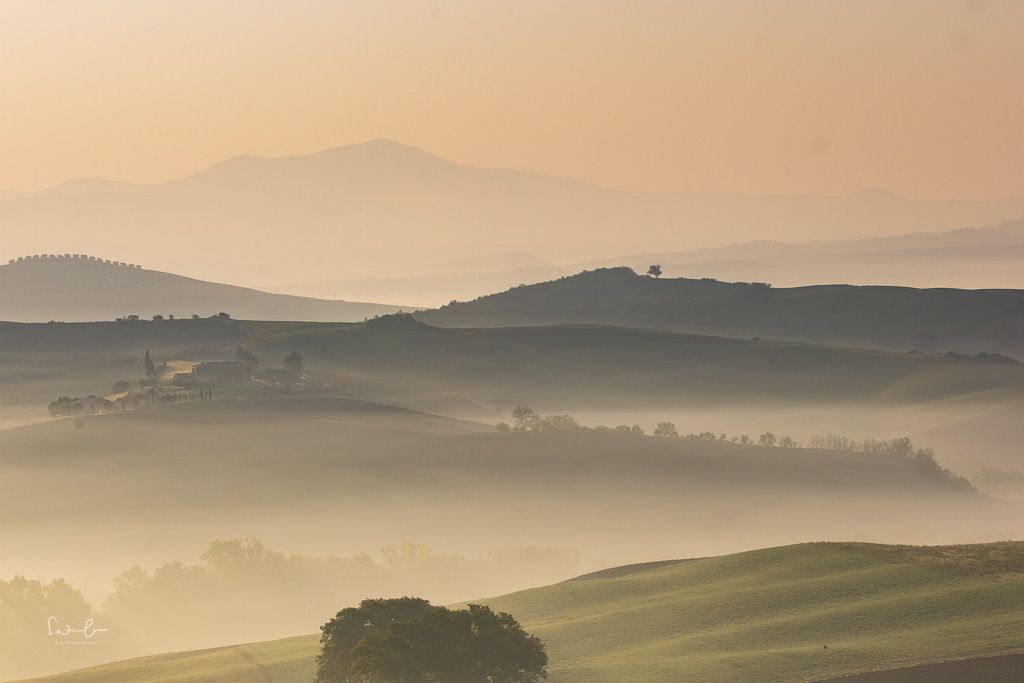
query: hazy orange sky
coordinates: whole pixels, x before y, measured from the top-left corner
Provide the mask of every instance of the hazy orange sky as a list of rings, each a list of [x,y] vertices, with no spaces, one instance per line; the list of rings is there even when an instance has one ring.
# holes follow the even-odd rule
[[[1024,195],[1024,1],[962,0],[731,2],[548,0],[426,2],[370,0],[284,2],[181,0],[161,2],[3,0],[0,14],[0,189],[32,190],[84,175],[150,183],[184,175],[233,155],[248,153],[270,156],[305,153],[379,137],[393,138],[465,164],[527,168],[628,189],[781,193],[838,193],[878,186],[921,198],[990,197]]]

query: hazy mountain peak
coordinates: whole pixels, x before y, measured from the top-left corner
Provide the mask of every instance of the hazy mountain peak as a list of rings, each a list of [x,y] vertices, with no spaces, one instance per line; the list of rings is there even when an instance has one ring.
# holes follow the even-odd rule
[[[623,192],[565,178],[524,171],[462,165],[393,139],[379,138],[299,156],[239,155],[187,177],[158,185],[131,185],[79,180],[54,193],[29,193],[0,202],[0,223],[5,227],[4,258],[40,251],[108,251],[125,254],[125,245],[135,245],[155,267],[199,273],[252,284],[338,280],[345,271],[389,271],[475,258],[488,253],[528,252],[547,262],[589,263],[602,254],[634,253],[639,244],[649,254],[679,251],[722,243],[772,238],[785,243],[820,238],[826,226],[831,237],[849,238],[951,228],[1015,218],[1024,213],[1024,199],[993,202],[931,202],[908,199],[878,189],[856,196],[796,197]],[[192,249],[147,250],[144,244],[170,236]],[[244,244],[245,258],[236,257]]]

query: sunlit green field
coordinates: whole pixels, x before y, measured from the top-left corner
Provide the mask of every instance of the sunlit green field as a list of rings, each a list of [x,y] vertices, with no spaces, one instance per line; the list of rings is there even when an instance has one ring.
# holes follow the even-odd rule
[[[315,676],[315,658],[318,641],[317,636],[299,636],[292,638],[267,642],[161,655],[128,660],[34,680],[58,683],[131,683],[172,681],[177,682],[235,682],[242,683],[272,681],[286,683],[298,682],[309,683]]]
[[[691,561],[604,578],[575,580],[481,601],[513,614],[547,643],[552,681],[799,681],[971,655],[1010,651],[1024,646],[1024,542],[924,549],[854,544],[805,544]],[[42,680],[50,682],[237,681],[311,681],[317,636],[304,636],[284,640],[126,661]]]

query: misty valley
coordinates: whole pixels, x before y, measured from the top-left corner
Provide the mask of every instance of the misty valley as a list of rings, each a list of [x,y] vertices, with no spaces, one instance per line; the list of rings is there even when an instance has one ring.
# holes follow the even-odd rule
[[[1014,336],[986,336],[990,351],[971,351],[984,327],[968,337],[948,303],[907,305],[907,298],[933,296],[925,290],[865,291],[884,327],[848,321],[822,328],[795,314],[785,341],[772,341],[763,308],[775,290],[785,311],[787,291],[702,280],[674,282],[616,269],[593,271],[432,311],[383,313],[351,323],[236,320],[230,313],[126,315],[104,322],[1,323],[0,353],[8,402],[0,411],[0,515],[17,523],[0,527],[2,547],[19,549],[0,558],[5,621],[3,676],[23,677],[156,653],[216,649],[230,680],[268,653],[236,650],[234,644],[264,642],[281,657],[282,681],[316,677],[316,637],[299,638],[366,597],[421,596],[437,604],[513,605],[525,628],[544,633],[552,679],[620,680],[620,667],[646,662],[654,679],[672,678],[687,667],[736,680],[764,680],[774,669],[737,667],[735,657],[772,649],[736,643],[698,663],[650,656],[642,639],[604,646],[596,633],[584,641],[618,654],[607,662],[570,647],[577,620],[532,596],[576,576],[615,595],[631,582],[746,556],[751,549],[777,547],[796,564],[826,562],[808,541],[844,541],[842,553],[898,573],[916,571],[891,547],[926,546],[975,556],[965,570],[982,583],[1014,570],[990,562],[1023,552],[1009,540],[1024,521],[1024,495],[1018,458],[1024,381]],[[888,661],[883,647],[861,643],[861,626],[836,624],[828,661],[804,661],[792,675],[840,675]],[[46,273],[126,266],[70,257],[33,265]],[[163,676],[159,654],[115,674],[137,680]],[[666,654],[686,652],[687,626],[665,624]],[[52,617],[62,626],[42,642],[17,624]],[[902,350],[921,328],[949,350]],[[53,639],[75,642],[72,634],[102,627],[84,646],[53,649]],[[698,288],[714,298],[706,304],[691,294],[661,294],[659,285]],[[816,292],[823,316],[851,292]],[[53,680],[104,680],[116,670],[101,668]],[[991,315],[1015,325],[1020,315],[997,300]],[[781,619],[778,605],[760,607],[756,619]],[[722,322],[693,308],[720,309],[731,301]],[[736,326],[765,331],[765,337],[737,337]],[[920,563],[944,582],[942,562]],[[746,573],[778,571],[774,566],[746,566]],[[842,655],[844,638],[861,653]],[[826,609],[818,595],[804,610]],[[855,345],[869,334],[877,349]]]
[[[0,683],[1020,683],[1024,678],[1024,2],[1012,0],[690,0],[461,2],[457,0],[134,0],[0,1]]]

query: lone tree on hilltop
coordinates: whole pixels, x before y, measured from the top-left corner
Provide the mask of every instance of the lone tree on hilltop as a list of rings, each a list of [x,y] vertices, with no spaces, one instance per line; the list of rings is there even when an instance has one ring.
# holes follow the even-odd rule
[[[317,657],[317,681],[334,683],[392,681],[457,681],[461,683],[534,683],[546,677],[547,656],[542,642],[525,631],[511,615],[504,613],[495,614],[489,607],[470,604],[467,609],[455,610],[434,606],[422,599],[408,597],[388,600],[365,600],[358,606],[343,610],[321,628],[321,652]]]
[[[647,271],[647,275],[655,278],[659,278],[662,274],[662,267],[658,264],[654,264],[649,267]]]

